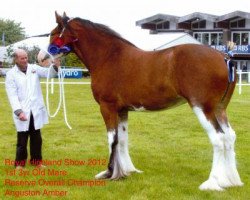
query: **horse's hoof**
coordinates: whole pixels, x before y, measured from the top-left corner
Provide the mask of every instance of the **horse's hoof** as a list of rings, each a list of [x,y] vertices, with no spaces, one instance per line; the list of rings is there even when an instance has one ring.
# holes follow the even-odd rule
[[[96,179],[109,179],[111,176],[110,172],[108,171],[110,170],[105,170],[107,171],[103,171],[96,175],[95,178]]]
[[[208,179],[208,180],[201,184],[199,187],[200,190],[210,190],[223,191],[224,189],[218,185],[217,181],[215,180],[217,179]]]

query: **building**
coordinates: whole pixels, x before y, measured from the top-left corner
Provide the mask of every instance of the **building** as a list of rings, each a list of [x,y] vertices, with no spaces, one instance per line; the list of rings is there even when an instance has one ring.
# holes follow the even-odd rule
[[[203,44],[211,47],[223,52],[227,52],[228,50],[227,45],[228,41],[233,41],[235,44],[234,49],[232,55],[232,59],[236,60],[238,65],[238,69],[250,71],[250,13],[240,11],[236,11],[220,16],[197,12],[184,16],[176,16],[163,14],[159,14],[137,21],[136,20],[136,25],[141,27],[143,29],[148,29],[150,32],[150,34],[154,34],[174,32],[183,32],[187,33]]]

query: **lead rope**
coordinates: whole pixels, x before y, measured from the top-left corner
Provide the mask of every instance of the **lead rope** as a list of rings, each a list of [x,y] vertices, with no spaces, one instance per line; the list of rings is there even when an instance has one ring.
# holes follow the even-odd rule
[[[53,66],[52,64],[49,68],[47,76],[46,87],[46,99],[47,109],[49,117],[54,118],[58,113],[60,109],[62,102],[63,104],[64,119],[65,123],[69,129],[73,129],[72,128],[68,122],[67,116],[66,103],[65,99],[64,84],[64,78],[63,71],[60,66],[59,68],[58,66],[58,74],[59,92],[59,100],[57,108],[54,114],[52,114],[50,113],[49,98],[49,85],[50,83],[53,87],[54,85],[54,81],[52,84],[49,79],[50,79],[50,72]]]

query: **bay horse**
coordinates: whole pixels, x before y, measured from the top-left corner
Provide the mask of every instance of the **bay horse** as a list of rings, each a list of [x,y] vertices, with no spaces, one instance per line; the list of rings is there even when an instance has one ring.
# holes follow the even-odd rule
[[[128,149],[128,111],[137,110],[155,111],[170,108],[187,102],[197,117],[207,133],[213,148],[213,159],[212,168],[208,179],[199,186],[200,190],[222,190],[227,187],[243,185],[237,170],[234,147],[236,136],[234,131],[230,125],[227,117],[226,110],[236,85],[236,80],[228,78],[236,75],[234,70],[229,70],[224,59],[224,55],[218,51],[206,46],[190,44],[181,45],[158,51],[143,51],[122,37],[107,26],[79,18],[70,18],[64,13],[62,17],[55,12],[57,25],[50,33],[50,42],[49,51],[57,57],[72,51],[81,59],[88,69],[91,75],[91,87],[95,100],[100,106],[100,111],[103,117],[107,130],[109,150],[109,162],[106,170],[96,175],[96,179],[111,179],[115,180],[129,175],[133,172],[139,172],[132,163]]]

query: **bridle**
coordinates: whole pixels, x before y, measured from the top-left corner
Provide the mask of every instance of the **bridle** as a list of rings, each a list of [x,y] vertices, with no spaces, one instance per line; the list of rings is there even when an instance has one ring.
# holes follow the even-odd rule
[[[61,54],[66,54],[70,52],[71,52],[72,48],[71,47],[72,44],[78,41],[78,39],[76,38],[71,38],[73,39],[66,43],[65,44],[62,38],[63,35],[66,29],[66,27],[69,21],[73,20],[71,19],[67,21],[67,24],[65,24],[61,32],[58,37],[54,38],[54,39],[51,44],[50,44],[48,48],[48,52],[53,55]],[[54,34],[50,34],[51,37]]]

